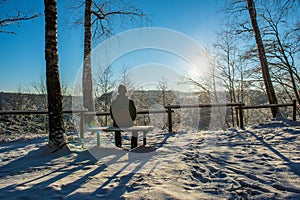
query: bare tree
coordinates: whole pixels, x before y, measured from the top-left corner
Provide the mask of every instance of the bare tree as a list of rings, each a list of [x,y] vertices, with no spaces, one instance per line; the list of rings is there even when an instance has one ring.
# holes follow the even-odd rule
[[[169,98],[170,92],[171,91],[168,87],[168,83],[166,78],[162,77],[158,84],[157,89],[157,90],[161,92],[160,97],[160,99],[163,101],[161,102],[163,106],[164,106],[169,103],[170,105],[171,101],[170,103],[170,96]]]
[[[130,24],[138,17],[139,18],[144,16],[143,12],[128,3],[124,1],[117,1],[117,5],[115,1],[106,1],[86,0],[85,3],[84,27],[85,31],[84,40],[84,58],[83,81],[82,79],[83,87],[83,97],[84,107],[90,110],[94,110],[93,105],[93,97],[92,74],[91,59],[92,37],[92,30],[94,37],[99,38],[103,36],[109,36],[114,33],[114,29],[113,22],[116,21],[119,25]],[[94,28],[94,31],[91,29]]]
[[[134,82],[133,81],[129,76],[130,70],[130,66],[128,65],[123,65],[120,70],[119,72],[120,74],[120,78],[119,82],[124,85],[125,85],[128,90],[133,90],[134,86]]]
[[[114,75],[112,69],[112,65],[110,65],[103,70],[100,67],[96,77],[96,80],[94,80],[96,86],[95,91],[96,89],[96,96],[98,100],[97,105],[101,110],[105,112],[109,111],[109,107],[111,102],[112,92],[116,85],[116,81],[113,75]],[[105,125],[107,125],[108,121],[107,115],[105,118]]]
[[[238,80],[237,82],[236,79],[240,78],[236,72],[240,68],[236,65],[239,64],[237,55],[239,52],[237,45],[236,46],[237,39],[230,28],[226,29],[228,30],[222,30],[218,35],[218,39],[217,43],[213,44],[216,52],[216,57],[217,67],[220,73],[218,74],[220,74],[218,78],[222,80],[229,93],[229,101],[231,102],[235,102],[238,98],[236,94]],[[231,121],[233,126],[235,126],[234,108],[232,106],[231,109]]]
[[[92,12],[92,0],[86,0],[85,3],[84,25],[84,54],[83,75],[82,79],[83,93],[83,102],[84,108],[88,109],[89,111],[93,111],[94,109],[93,91],[92,72],[91,61],[91,57],[92,39],[91,41],[92,35],[91,12]]]
[[[227,14],[226,27],[230,26],[234,37],[238,40],[238,45],[240,50],[237,55],[239,60],[236,70],[241,74],[239,82],[240,93],[237,97],[241,97],[245,103],[251,103],[254,99],[256,103],[264,103],[267,99],[270,103],[270,93],[276,94],[276,100],[280,98],[281,101],[288,101],[291,99],[297,98],[295,92],[297,87],[299,92],[298,76],[297,59],[299,48],[299,33],[297,29],[299,21],[293,15],[297,9],[295,0],[273,1],[257,1],[253,2],[236,0],[230,0],[225,9]],[[264,52],[264,57],[260,56],[262,55],[261,46],[257,46],[257,41],[261,42]],[[263,68],[260,63],[263,61],[267,62],[267,73],[265,64]],[[249,2],[252,7],[251,17],[249,18],[250,14],[249,9]],[[257,94],[255,99],[249,94],[253,92]],[[270,82],[274,92],[268,86]],[[258,29],[259,35],[254,31]],[[263,91],[266,97],[261,95]],[[256,29],[252,26],[256,24]],[[243,41],[239,40],[240,37]],[[293,75],[294,79],[290,76]],[[292,83],[294,80],[295,84]],[[273,112],[271,112],[274,117]]]
[[[108,67],[103,70],[99,69],[99,73],[98,71],[96,80],[94,81],[96,84],[96,95],[99,97],[110,92],[115,88],[116,84],[116,80],[115,80],[111,65],[108,66]],[[106,105],[105,103],[106,107],[103,107],[104,111],[107,111],[108,107],[107,108],[108,103],[109,103],[107,98],[105,99]]]
[[[255,37],[258,53],[259,58],[261,66],[262,75],[263,77],[267,95],[270,104],[277,104],[277,100],[275,92],[272,81],[271,80],[268,63],[267,60],[264,46],[257,21],[256,16],[256,11],[255,4],[253,0],[247,0],[247,6],[253,30]],[[275,117],[278,113],[278,108],[272,107],[271,109],[273,117]]]
[[[291,0],[287,0],[279,3],[278,2],[271,5],[268,4],[263,6],[264,11],[261,15],[266,24],[265,30],[268,34],[268,40],[266,40],[266,52],[271,66],[276,69],[276,73],[274,73],[275,80],[282,86],[283,90],[285,90],[291,99],[293,98],[289,93],[290,93],[287,89],[289,87],[300,105],[300,92],[298,92],[299,87],[297,84],[297,79],[300,79],[297,71],[295,58],[297,54],[299,55],[300,51],[299,47],[300,43],[297,37],[297,24],[290,25],[286,21],[286,19],[293,10],[295,10],[295,2]]]
[[[37,83],[37,81],[32,82],[31,85],[37,94],[39,94],[46,95],[47,93],[46,79],[45,75],[41,75],[40,78],[40,79]]]
[[[20,22],[33,19],[41,15],[39,14],[38,14],[33,11],[21,11],[17,10],[15,14],[11,13],[7,13],[3,12],[0,14],[0,33],[16,34],[16,32],[12,31],[6,30],[8,26],[14,25],[15,24],[19,25],[20,23]],[[5,4],[10,2],[5,0],[1,2],[0,3],[1,4]]]
[[[66,145],[65,132],[63,127],[62,104],[62,96],[60,82],[58,62],[58,54],[57,31],[57,11],[56,0],[44,0],[45,18],[45,48],[46,70],[46,79],[48,99],[48,106],[49,128],[49,147],[56,151],[62,149]]]

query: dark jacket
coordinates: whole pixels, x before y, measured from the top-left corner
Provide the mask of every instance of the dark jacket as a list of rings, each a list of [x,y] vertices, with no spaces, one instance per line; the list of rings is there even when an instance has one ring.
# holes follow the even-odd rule
[[[128,127],[133,125],[133,122],[136,118],[136,108],[133,101],[129,99],[128,98],[127,96],[123,95],[118,95],[117,97],[112,103],[110,107],[110,113],[113,120],[113,126],[118,127]]]

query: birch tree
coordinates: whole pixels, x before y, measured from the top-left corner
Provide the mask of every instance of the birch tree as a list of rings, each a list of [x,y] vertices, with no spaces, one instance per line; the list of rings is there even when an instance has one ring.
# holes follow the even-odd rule
[[[61,91],[59,71],[58,60],[58,53],[57,30],[57,9],[56,0],[44,0],[45,22],[45,49],[46,71],[46,76],[47,94],[48,106],[49,128],[49,147],[56,151],[62,149],[66,144],[65,133],[63,125],[62,106],[62,95]]]

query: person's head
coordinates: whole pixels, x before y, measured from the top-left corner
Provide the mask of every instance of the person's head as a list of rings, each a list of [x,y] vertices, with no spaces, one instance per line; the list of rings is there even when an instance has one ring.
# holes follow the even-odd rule
[[[122,84],[121,85],[120,84],[118,88],[118,92],[120,95],[124,95],[128,92],[127,91],[126,87]]]

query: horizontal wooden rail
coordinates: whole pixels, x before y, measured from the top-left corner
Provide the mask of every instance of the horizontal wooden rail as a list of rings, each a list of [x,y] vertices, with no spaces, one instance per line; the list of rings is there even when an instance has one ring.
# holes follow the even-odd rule
[[[0,110],[0,115],[23,115],[40,114],[48,114],[48,111],[46,110]],[[63,110],[63,113],[66,114],[79,113],[83,113],[87,112],[87,109],[76,109],[72,110]]]
[[[296,100],[292,100],[294,101],[292,103],[278,104],[270,104],[258,105],[244,106],[240,106],[236,107],[236,110],[238,110],[239,116],[239,122],[240,128],[244,128],[243,115],[243,110],[246,109],[259,109],[264,108],[281,107],[285,107],[292,106],[293,108],[293,112],[292,117],[293,121],[296,121]]]
[[[169,111],[166,109],[154,109],[152,110],[143,110],[137,111],[137,114],[151,114],[154,113],[152,114],[159,113],[166,113]]]
[[[236,107],[240,107],[246,105],[243,103],[209,103],[205,104],[183,104],[169,105],[171,104],[165,105],[166,110],[167,108],[168,116],[168,124],[169,132],[173,132],[172,127],[172,112],[175,112],[171,109],[188,108],[196,108],[213,107],[231,107],[235,106]]]
[[[242,109],[252,109],[265,108],[278,107],[282,107],[293,106],[293,103],[288,103],[286,104],[272,104],[264,105],[266,104],[262,105],[258,105],[246,106],[242,106]]]
[[[169,105],[169,104],[164,107],[167,108],[176,109],[183,108],[195,108],[212,107],[219,107],[236,106],[243,106],[246,104],[242,103],[213,103],[211,104],[185,104]]]
[[[0,110],[0,115],[24,115],[39,114],[48,114],[48,111],[46,110]]]
[[[154,113],[152,114],[161,113],[166,113],[169,111],[166,109],[154,109],[152,110],[139,110],[138,109],[137,114],[150,114]],[[85,115],[89,115],[104,116],[109,116],[110,114],[110,112],[99,112],[93,111],[95,112],[84,112],[81,114]]]

